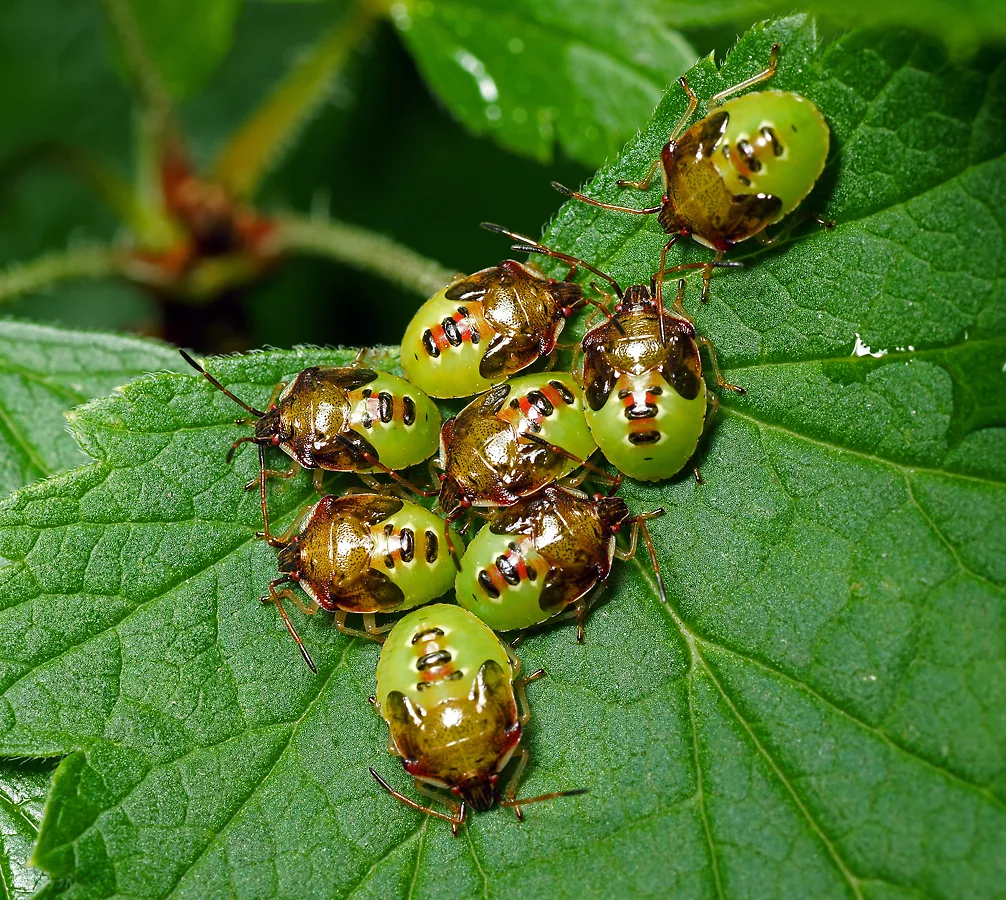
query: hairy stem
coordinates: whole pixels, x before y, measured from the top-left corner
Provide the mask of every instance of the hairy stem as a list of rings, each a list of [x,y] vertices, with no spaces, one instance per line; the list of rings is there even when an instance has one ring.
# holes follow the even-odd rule
[[[212,176],[239,196],[247,197],[253,194],[266,174],[328,94],[350,55],[376,20],[379,10],[372,4],[362,0],[351,8],[343,19],[303,56],[252,116],[230,139],[220,152],[213,166]]]
[[[282,216],[277,219],[279,230],[278,241],[283,250],[321,255],[382,278],[409,290],[427,296],[434,293],[448,283],[456,270],[446,268],[436,261],[430,260],[380,234],[335,220]]]
[[[98,278],[116,274],[118,270],[117,256],[113,248],[106,246],[90,246],[47,254],[27,263],[16,263],[0,274],[0,305],[10,303],[27,294],[43,290],[58,282],[77,279]]]
[[[171,100],[162,78],[147,49],[138,24],[126,0],[103,0],[109,22],[122,48],[128,70],[135,82],[144,104],[165,125],[171,112]]]

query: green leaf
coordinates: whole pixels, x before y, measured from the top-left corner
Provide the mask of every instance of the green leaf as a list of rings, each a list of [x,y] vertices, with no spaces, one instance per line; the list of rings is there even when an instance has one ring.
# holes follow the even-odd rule
[[[666,85],[682,73],[697,57],[687,41],[662,20],[658,0],[634,2],[630,16],[624,3],[606,0],[587,3],[564,0],[493,0],[479,3],[468,0],[419,0],[391,5],[393,20],[431,88],[466,127],[478,134],[488,133],[505,148],[549,161],[556,142],[573,158],[595,166],[610,158],[647,118]]]
[[[161,344],[124,337],[71,331],[10,321],[0,321],[0,490],[4,494],[45,475],[79,465],[86,459],[65,427],[64,411],[93,397],[103,395],[118,384],[177,363],[176,352]],[[4,900],[29,896],[37,888],[43,873],[25,866],[37,831],[53,765],[46,762],[0,761],[0,886]]]
[[[408,784],[368,703],[378,649],[340,636],[323,616],[297,620],[322,674],[307,672],[273,610],[255,602],[276,570],[275,553],[252,537],[260,521],[256,498],[241,489],[255,471],[254,453],[222,458],[236,434],[233,404],[195,376],[148,377],[74,412],[71,426],[96,464],[31,485],[0,505],[0,624],[0,754],[69,754],[57,771],[34,860],[55,878],[45,896],[100,897],[514,896],[819,897],[982,897],[1000,894],[1006,819],[1006,663],[1003,600],[1006,589],[1006,294],[1002,279],[1006,65],[1001,54],[950,66],[936,44],[908,35],[858,33],[822,49],[808,23],[787,19],[745,36],[720,73],[705,61],[689,77],[701,98],[759,70],[776,39],[784,48],[777,85],[809,95],[827,115],[834,138],[833,158],[808,207],[838,221],[833,232],[809,231],[772,250],[740,248],[746,270],[716,273],[710,306],[697,311],[697,328],[718,343],[727,376],[749,388],[746,398],[729,398],[700,456],[704,486],[683,475],[657,487],[628,484],[623,493],[636,509],[667,508],[653,529],[671,604],[661,607],[644,560],[617,569],[579,647],[567,627],[532,634],[519,648],[524,662],[549,674],[532,688],[527,794],[584,786],[590,794],[529,808],[523,826],[505,809],[474,816],[458,838],[382,793],[365,771],[372,764],[403,790]],[[548,238],[629,280],[649,279],[664,239],[654,221],[569,204]],[[263,403],[275,382],[308,364],[345,361],[349,352],[305,350],[213,360],[214,372],[251,403]],[[644,173],[685,104],[676,87],[623,157],[587,190],[625,200],[612,181]],[[274,487],[271,506],[282,521],[311,495],[307,478]]]
[[[1006,20],[1000,0],[967,0],[963,3],[952,0],[922,0],[912,3],[877,3],[870,0],[809,0],[800,7],[812,12],[829,24],[844,27],[887,25],[907,26],[939,36],[951,48],[965,55],[972,53],[980,43],[994,44],[1006,37]],[[744,25],[767,16],[789,12],[794,7],[783,0],[722,0],[712,5],[705,0],[670,0],[659,7],[665,20],[680,29],[704,28],[725,23],[739,23]]]
[[[130,337],[67,330],[0,319],[0,491],[4,494],[40,478],[80,465],[87,460],[66,428],[64,412],[146,373],[179,366],[177,351],[164,345]]]
[[[0,896],[7,900],[25,900],[33,894],[43,880],[43,873],[25,865],[37,836],[44,800],[49,788],[53,765],[46,761],[8,761],[0,765]]]

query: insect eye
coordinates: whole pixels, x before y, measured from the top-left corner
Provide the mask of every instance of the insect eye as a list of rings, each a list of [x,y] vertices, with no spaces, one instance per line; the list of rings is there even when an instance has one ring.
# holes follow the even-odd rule
[[[605,496],[600,493],[594,493],[593,496],[593,501],[598,502],[605,498],[603,497]]]
[[[561,313],[564,318],[570,318],[573,314],[573,310],[570,306],[566,306],[561,308]]]
[[[271,443],[274,445],[279,445],[281,441],[281,437],[278,433],[271,436]]]
[[[461,506],[465,508],[469,508],[472,504],[471,498],[466,497],[461,499]]]
[[[278,404],[274,403],[270,405],[269,410],[270,412],[275,410],[278,409]]]
[[[447,477],[446,473],[440,473],[438,477],[439,477],[440,482],[442,483],[446,481]]]
[[[494,786],[498,783],[499,779],[499,775],[497,774],[493,774],[490,778],[490,783]]]
[[[460,795],[461,791],[459,786],[453,786],[451,789],[451,793],[455,795]]]

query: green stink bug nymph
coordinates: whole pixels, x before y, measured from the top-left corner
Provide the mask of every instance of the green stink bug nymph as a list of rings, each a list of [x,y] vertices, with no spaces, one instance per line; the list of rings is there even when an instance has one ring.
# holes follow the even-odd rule
[[[656,555],[646,527],[646,520],[664,514],[662,509],[644,515],[632,516],[622,498],[587,495],[552,485],[498,513],[473,539],[462,559],[462,567],[456,578],[457,603],[478,615],[491,628],[503,631],[530,627],[567,612],[576,618],[578,642],[583,642],[583,624],[591,591],[608,578],[614,558],[626,560],[635,556],[638,535],[642,532],[663,600],[664,590]],[[631,527],[629,547],[623,550],[615,543],[618,532]]]
[[[314,614],[319,608],[334,613],[336,627],[344,633],[380,640],[387,626],[377,626],[374,614],[395,612],[428,603],[446,593],[453,583],[455,569],[443,541],[445,522],[428,509],[389,495],[353,493],[338,496],[326,496],[303,512],[284,535],[271,539],[271,543],[280,548],[278,564],[281,575],[269,585],[269,594],[262,601],[274,603],[312,671],[316,668],[282,605],[282,599],[290,599],[306,614]],[[347,613],[362,614],[366,630],[362,632],[346,625]],[[278,586],[297,583],[310,599],[306,604],[290,586],[278,591]],[[454,531],[451,538],[461,546],[461,537]]]
[[[547,277],[532,265],[507,259],[495,267],[457,278],[427,301],[416,313],[405,332],[401,349],[401,364],[408,379],[434,397],[447,398],[470,396],[515,375],[552,353],[567,318],[584,304],[582,288],[572,281],[576,273],[575,260],[563,282]],[[529,239],[485,222],[482,227],[525,243]]]
[[[679,81],[688,98],[688,107],[675,126],[661,154],[641,182],[619,181],[618,185],[647,190],[659,166],[665,190],[659,204],[639,209],[604,203],[554,183],[556,189],[583,202],[603,208],[640,215],[657,214],[660,225],[670,237],[668,247],[686,235],[716,252],[716,261],[735,244],[753,237],[769,242],[763,231],[793,210],[808,195],[822,173],[829,152],[830,132],[822,114],[810,100],[792,92],[764,91],[729,99],[732,95],[770,79],[775,73],[780,45],[773,45],[767,69],[715,95],[707,104],[707,115],[684,130],[700,102],[683,75]],[[702,301],[707,301],[712,266],[704,267]]]
[[[320,490],[324,471],[355,472],[374,490],[380,487],[367,473],[379,470],[410,489],[413,487],[394,471],[426,461],[436,450],[441,422],[440,411],[428,396],[400,377],[361,366],[362,350],[353,365],[342,367],[310,367],[300,372],[292,382],[277,384],[264,412],[242,401],[183,350],[182,357],[216,388],[252,415],[251,420],[238,420],[237,424],[254,425],[254,435],[236,439],[227,456],[229,462],[236,448],[245,442],[258,444],[260,467],[259,484],[267,539],[271,538],[265,507],[265,482],[268,477],[292,478],[301,468],[314,469],[316,489]],[[294,461],[289,470],[266,469],[264,447],[277,446]]]
[[[468,807],[484,812],[496,804],[512,807],[522,819],[521,805],[586,792],[579,790],[557,792],[520,800],[515,796],[529,756],[519,742],[531,714],[523,688],[544,673],[540,670],[520,679],[520,662],[486,625],[468,611],[455,606],[436,604],[409,613],[395,625],[384,644],[377,667],[377,693],[373,705],[389,726],[389,752],[401,757],[405,769],[415,780],[416,790],[449,808],[449,815],[421,804],[394,790],[372,767],[369,772],[390,793],[409,807],[449,822],[455,835],[465,820]],[[501,781],[501,773],[510,766],[509,777]]]

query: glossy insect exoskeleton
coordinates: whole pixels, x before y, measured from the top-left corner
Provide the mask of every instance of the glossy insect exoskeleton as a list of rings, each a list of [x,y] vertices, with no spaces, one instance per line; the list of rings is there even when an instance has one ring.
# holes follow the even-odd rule
[[[520,377],[496,386],[467,405],[456,417],[445,422],[441,431],[439,465],[442,470],[439,505],[450,522],[470,507],[483,509],[505,507],[584,466],[596,448],[583,414],[582,391],[568,374],[545,373]]]
[[[290,599],[307,615],[320,609],[334,613],[336,627],[344,633],[377,638],[388,628],[378,626],[374,615],[410,609],[438,598],[452,587],[455,569],[443,542],[445,523],[440,517],[422,507],[386,494],[352,494],[324,497],[302,514],[285,535],[272,539],[271,544],[280,548],[278,563],[281,576],[269,585],[269,595],[262,601],[275,603],[310,668],[316,669],[282,605],[282,599]],[[347,626],[346,618],[349,613],[362,614],[365,632]],[[306,603],[291,587],[277,590],[282,584],[298,584],[310,600]],[[451,538],[461,546],[457,532]]]
[[[262,492],[267,477],[292,477],[301,467],[315,470],[315,485],[320,488],[320,476],[326,471],[367,473],[377,469],[402,482],[395,471],[424,461],[436,451],[441,420],[439,410],[428,396],[400,377],[358,365],[342,367],[312,367],[302,370],[291,383],[277,385],[265,411],[252,407],[234,395],[183,350],[183,358],[221,391],[256,418],[239,423],[255,425],[254,435],[236,440],[227,459],[241,443],[252,442],[259,446]],[[277,446],[295,462],[292,468],[285,471],[267,470],[264,461],[264,446]]]
[[[598,305],[607,318],[587,332],[580,345],[583,355],[582,378],[586,420],[599,449],[621,473],[645,482],[672,477],[693,457],[705,426],[708,406],[719,402],[705,388],[699,346],[707,348],[717,385],[743,395],[744,389],[725,381],[720,373],[714,346],[706,337],[698,336],[682,305],[685,282],[681,279],[674,305],[676,312],[666,310],[663,303],[663,283],[667,246],[661,252],[659,272],[652,278],[650,287],[639,283],[623,291],[611,276],[579,260],[579,264],[602,277],[611,285],[618,299],[613,313]],[[549,256],[555,251],[536,243],[521,249]],[[696,479],[701,480],[696,466]]]
[[[654,550],[646,528],[646,520],[663,514],[663,509],[644,515],[632,516],[622,498],[587,495],[552,485],[500,512],[474,537],[463,558],[456,582],[456,601],[494,629],[502,631],[531,627],[568,611],[577,621],[577,641],[583,642],[583,622],[588,610],[591,590],[608,579],[614,558],[631,559],[635,554],[638,534],[642,531],[663,598],[663,586]],[[621,549],[615,541],[619,531],[631,527],[629,548]]]
[[[566,319],[584,303],[581,286],[570,281],[575,274],[574,266],[564,282],[547,277],[532,265],[505,259],[500,265],[457,278],[427,301],[415,314],[404,335],[401,351],[401,364],[408,379],[434,397],[447,398],[470,396],[520,372],[552,353]],[[487,228],[523,242],[531,240],[493,225],[483,224]]]
[[[495,805],[510,806],[522,818],[521,805],[586,792],[582,790],[563,791],[517,801],[516,793],[528,759],[527,750],[520,745],[523,728],[531,717],[524,690],[526,684],[544,673],[540,670],[520,679],[520,662],[489,628],[471,613],[453,605],[435,604],[407,614],[394,627],[383,646],[377,668],[377,692],[374,705],[389,727],[389,752],[402,758],[403,765],[420,793],[446,805],[451,815],[429,808],[394,790],[372,767],[369,772],[389,792],[410,807],[449,822],[455,834],[464,821],[469,807],[481,812]],[[512,761],[511,771],[504,783],[500,776]]]
[[[829,149],[829,129],[820,111],[810,100],[792,92],[762,91],[728,100],[732,95],[769,79],[774,75],[780,46],[774,44],[766,70],[715,95],[707,105],[707,115],[685,130],[699,103],[684,76],[679,80],[688,97],[688,106],[647,176],[641,182],[621,181],[617,184],[647,190],[659,166],[665,190],[659,205],[638,209],[603,203],[555,184],[556,189],[592,205],[635,214],[657,214],[660,225],[671,236],[668,246],[686,235],[716,252],[717,261],[735,244],[756,236],[770,243],[763,231],[793,210],[810,192],[824,168]],[[704,270],[703,302],[707,299],[711,267]]]

